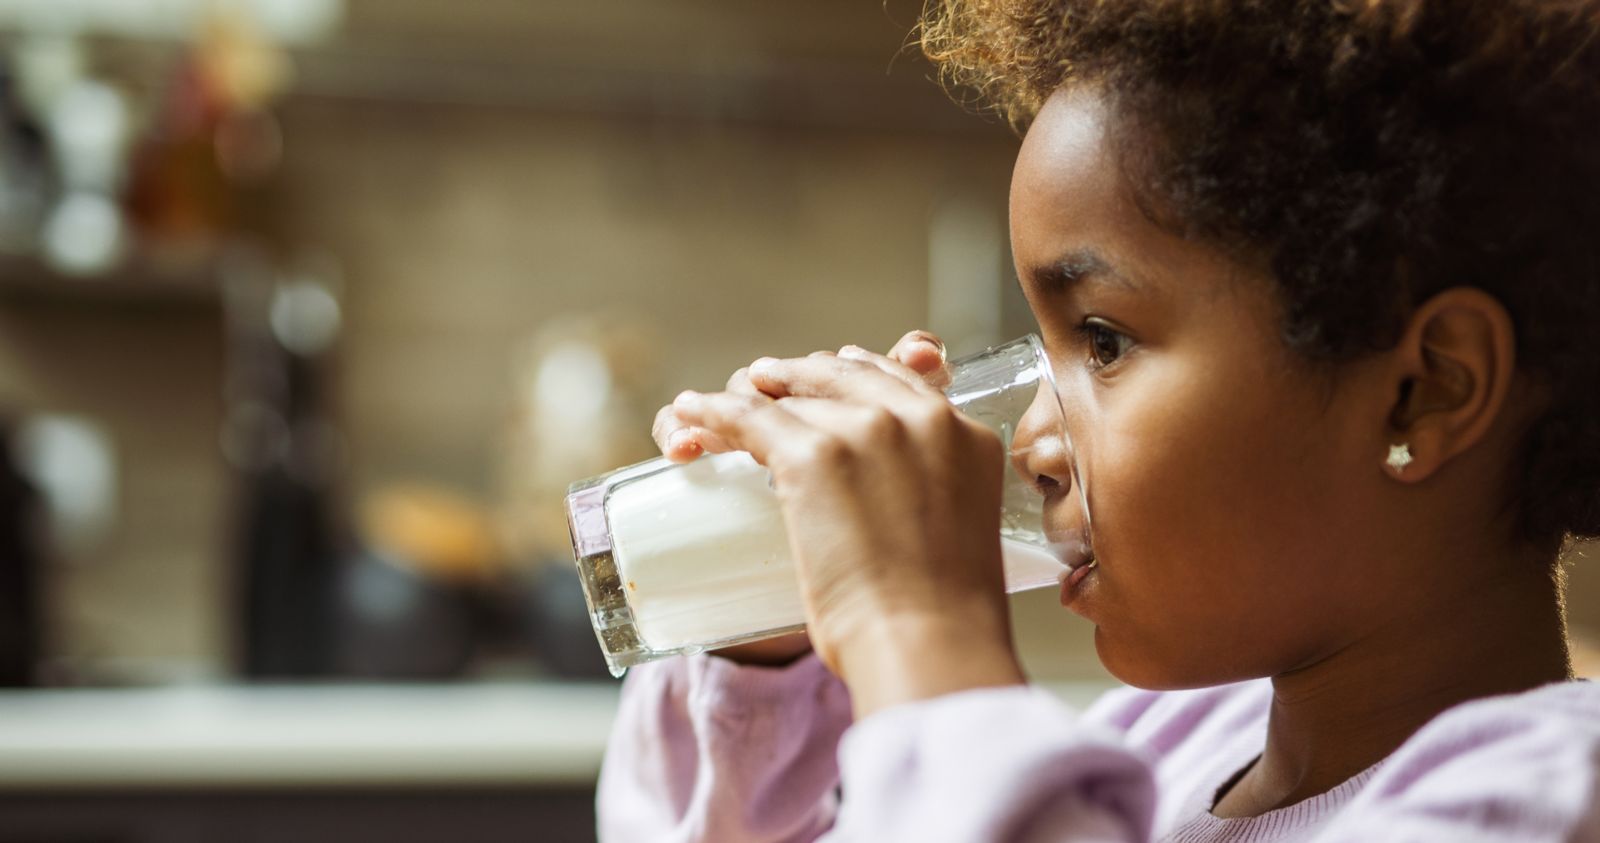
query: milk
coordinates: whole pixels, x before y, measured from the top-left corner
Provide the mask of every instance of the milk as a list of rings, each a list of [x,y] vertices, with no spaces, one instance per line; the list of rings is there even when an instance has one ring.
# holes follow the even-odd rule
[[[738,636],[802,624],[804,617],[794,566],[776,496],[769,486],[769,473],[745,453],[704,458],[676,470],[660,472],[616,487],[606,501],[607,517],[612,529],[612,553],[640,639],[653,650],[670,650],[692,645],[705,645]]]
[[[1064,562],[1054,555],[1034,545],[1003,537],[1001,541],[1004,583],[1007,594],[1049,586],[1058,586],[1069,571]]]
[[[771,488],[769,472],[744,453],[732,453],[702,458],[676,470],[659,472],[618,485],[606,498],[605,509],[611,532],[611,553],[640,640],[652,651],[705,647],[759,633],[799,627],[805,620],[795,567],[777,499]],[[1001,540],[1007,592],[1058,584],[1067,568],[1049,552],[1005,537]]]

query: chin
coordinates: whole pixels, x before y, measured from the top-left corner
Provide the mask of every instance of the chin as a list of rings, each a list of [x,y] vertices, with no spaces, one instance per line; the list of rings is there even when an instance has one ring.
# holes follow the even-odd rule
[[[1174,691],[1216,686],[1257,678],[1253,675],[1243,675],[1232,666],[1208,662],[1205,657],[1194,652],[1175,651],[1157,646],[1142,646],[1123,637],[1108,634],[1103,627],[1096,625],[1094,637],[1096,651],[1102,665],[1120,682],[1138,688],[1155,691]]]

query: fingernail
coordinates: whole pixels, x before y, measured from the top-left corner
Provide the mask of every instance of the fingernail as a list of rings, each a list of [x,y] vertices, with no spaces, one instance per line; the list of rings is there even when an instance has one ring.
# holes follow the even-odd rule
[[[768,373],[778,361],[774,358],[770,357],[761,357],[751,363],[749,367],[749,373],[753,375],[759,375]]]
[[[668,440],[668,450],[679,450],[692,443],[690,431],[683,429],[678,429],[669,435]]]

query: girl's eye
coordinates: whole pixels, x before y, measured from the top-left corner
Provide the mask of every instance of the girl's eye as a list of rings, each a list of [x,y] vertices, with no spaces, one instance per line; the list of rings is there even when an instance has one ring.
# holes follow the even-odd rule
[[[1133,346],[1133,339],[1095,320],[1087,320],[1076,329],[1085,339],[1088,346],[1090,367],[1097,369],[1110,365],[1122,357]]]

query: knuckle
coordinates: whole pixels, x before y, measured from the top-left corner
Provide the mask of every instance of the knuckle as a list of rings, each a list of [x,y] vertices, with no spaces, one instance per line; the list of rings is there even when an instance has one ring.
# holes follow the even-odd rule
[[[734,372],[729,378],[726,383],[726,387],[730,390],[738,389],[749,385],[749,367],[742,367]]]
[[[897,415],[885,408],[874,407],[865,411],[862,427],[864,436],[869,442],[880,443],[888,443],[900,439],[905,431],[902,421]]]
[[[701,426],[713,425],[724,423],[736,413],[731,413],[725,393],[707,393],[700,398],[695,414],[699,416],[697,423]]]
[[[838,357],[854,362],[859,362],[873,359],[877,357],[873,352],[859,346],[852,344],[848,344],[839,348]]]
[[[835,377],[844,377],[861,372],[870,368],[874,368],[871,363],[863,360],[835,357],[831,363],[831,374]]]
[[[832,435],[824,434],[817,434],[799,443],[796,448],[796,457],[808,464],[837,465],[847,460],[850,452],[848,446],[840,439]]]
[[[918,430],[930,435],[949,435],[959,423],[956,410],[950,405],[943,401],[928,400],[919,402],[914,409],[910,411],[910,421]]]
[[[708,402],[712,417],[726,421],[734,421],[750,413],[756,408],[754,403],[749,396],[733,393],[720,393]]]
[[[729,424],[737,424],[745,422],[749,416],[772,409],[775,402],[759,394],[737,393],[722,393],[717,417]]]

